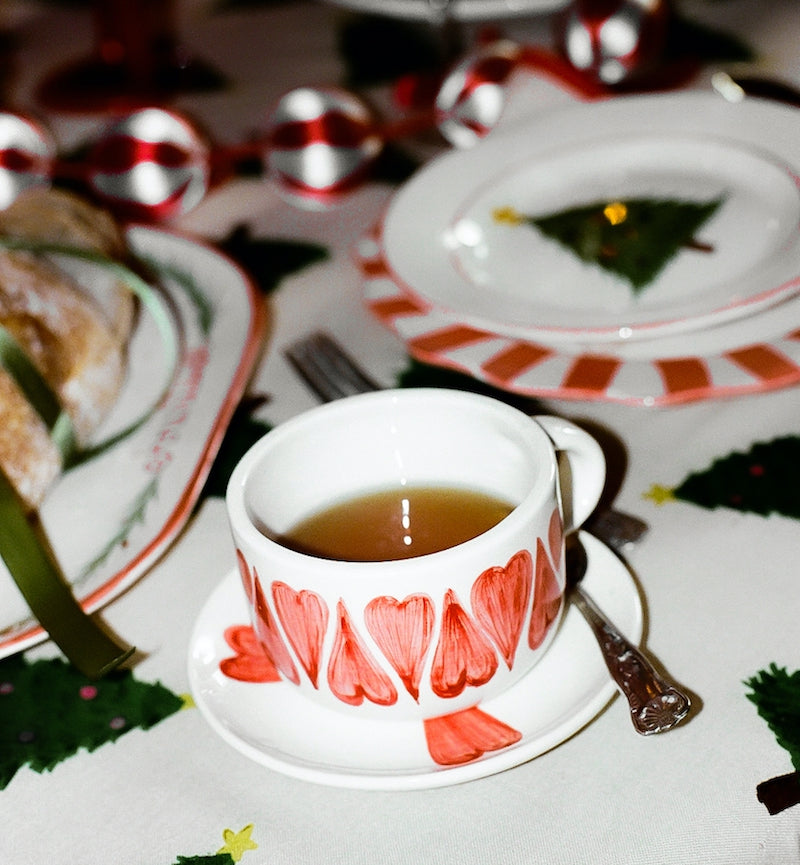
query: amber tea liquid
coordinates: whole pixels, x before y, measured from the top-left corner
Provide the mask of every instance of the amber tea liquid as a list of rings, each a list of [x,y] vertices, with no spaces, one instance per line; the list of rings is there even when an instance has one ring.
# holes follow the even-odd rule
[[[461,488],[416,486],[402,487],[359,495],[327,508],[303,520],[285,534],[274,538],[279,543],[293,550],[318,557],[348,561],[380,561],[410,558],[443,550],[471,539],[493,527],[513,510],[514,505],[482,492]]]

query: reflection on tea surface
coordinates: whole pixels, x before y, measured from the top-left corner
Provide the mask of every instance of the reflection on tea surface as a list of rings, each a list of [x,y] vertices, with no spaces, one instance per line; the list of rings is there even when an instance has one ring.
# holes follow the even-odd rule
[[[446,549],[471,539],[493,527],[513,510],[513,505],[482,492],[467,488],[435,487],[399,487],[357,496],[327,508],[305,519],[283,535],[273,538],[279,543],[293,550],[318,557],[348,561],[380,561],[410,558]]]

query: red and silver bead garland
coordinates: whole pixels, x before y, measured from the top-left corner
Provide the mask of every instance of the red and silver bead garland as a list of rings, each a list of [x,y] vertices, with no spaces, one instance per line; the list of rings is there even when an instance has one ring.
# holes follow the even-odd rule
[[[573,66],[607,85],[616,86],[630,82],[652,71],[661,60],[665,46],[669,17],[668,0],[574,0],[561,17],[557,38],[560,49]]]
[[[329,200],[363,183],[387,142],[434,127],[455,147],[470,147],[495,128],[504,110],[510,81],[517,69],[528,68],[555,79],[584,99],[608,95],[610,84],[634,73],[651,56],[643,48],[656,43],[666,8],[663,0],[574,0],[562,19],[560,54],[500,40],[481,47],[456,65],[442,81],[431,110],[390,123],[381,123],[363,100],[342,89],[301,87],[286,93],[271,113],[261,139],[236,146],[213,146],[190,119],[164,107],[143,108],[113,122],[89,149],[83,164],[58,159],[55,139],[41,123],[21,114],[0,111],[0,207],[6,207],[28,187],[66,179],[81,182],[91,194],[125,218],[160,222],[189,212],[204,198],[216,179],[231,175],[238,160],[258,158],[267,173],[294,197]],[[610,38],[624,30],[629,38]]]

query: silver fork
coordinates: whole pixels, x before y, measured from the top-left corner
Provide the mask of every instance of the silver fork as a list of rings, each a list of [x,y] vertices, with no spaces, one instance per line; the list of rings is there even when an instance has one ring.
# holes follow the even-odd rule
[[[382,387],[357,365],[357,364],[331,336],[321,331],[313,332],[290,345],[285,351],[285,355],[296,371],[314,393],[324,402],[329,402],[348,396],[378,390]]]
[[[330,335],[316,330],[285,348],[285,356],[310,389],[325,403],[348,396],[380,389],[380,385],[362,369]],[[614,509],[602,509],[597,511],[584,526],[587,530],[617,551],[621,553],[644,536],[648,528],[646,523],[637,517]]]

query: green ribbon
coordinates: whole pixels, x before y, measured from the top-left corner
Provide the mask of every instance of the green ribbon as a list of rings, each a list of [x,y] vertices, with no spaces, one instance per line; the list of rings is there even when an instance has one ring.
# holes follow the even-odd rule
[[[90,678],[99,678],[119,666],[133,654],[135,648],[123,644],[83,610],[62,573],[37,517],[28,514],[6,475],[0,470],[0,556],[37,620],[73,665]],[[108,440],[82,453],[77,452],[73,425],[57,396],[10,333],[0,325],[0,365],[6,369],[45,425],[61,454],[64,466],[73,464],[106,448],[128,435],[148,419],[149,411]],[[108,271],[138,297],[153,316],[165,343],[170,350],[170,369],[177,367],[177,349],[169,319],[153,288],[130,268],[95,252],[56,244],[5,237],[0,239],[0,248],[42,254],[62,255],[91,263]]]
[[[62,463],[67,464],[75,448],[75,434],[71,419],[63,409],[57,396],[21,347],[7,329],[0,325],[0,364],[11,376],[28,402],[44,423],[61,455]]]
[[[151,412],[147,412],[107,440],[79,452],[75,446],[74,433],[70,419],[58,404],[58,399],[21,349],[17,347],[15,366],[7,367],[51,433],[51,437],[61,452],[65,466],[76,464],[94,456],[131,434],[149,418]],[[177,367],[178,354],[171,324],[157,293],[150,284],[130,268],[102,254],[90,250],[42,241],[27,240],[0,236],[0,249],[29,252],[35,254],[61,255],[95,265],[110,273],[115,279],[123,284],[141,301],[153,318],[164,343],[169,349],[168,365],[172,371]],[[41,404],[30,397],[26,390],[31,385],[36,395],[42,394]],[[27,367],[24,378],[17,378],[16,369],[22,370],[23,362]],[[0,365],[5,366],[2,350],[0,345]],[[52,418],[53,412],[58,412],[58,418]],[[52,401],[43,394],[48,393],[52,396]]]
[[[99,678],[117,667],[130,657],[136,649],[123,645],[103,630],[99,623],[86,614],[75,598],[61,572],[37,522],[31,521],[11,484],[4,473],[0,470],[0,556],[3,560],[35,617],[74,666],[90,678]]]

